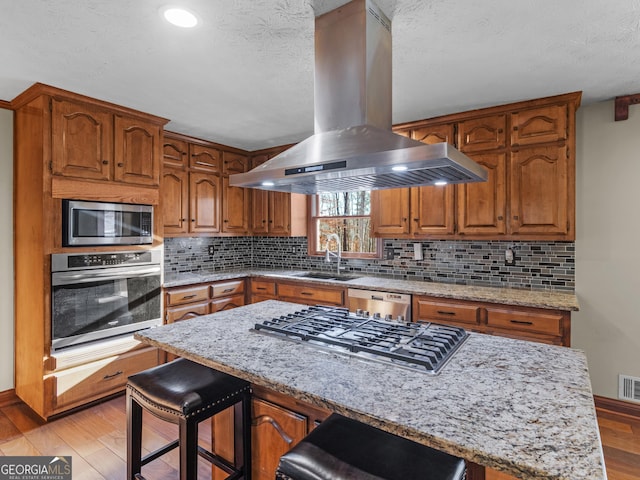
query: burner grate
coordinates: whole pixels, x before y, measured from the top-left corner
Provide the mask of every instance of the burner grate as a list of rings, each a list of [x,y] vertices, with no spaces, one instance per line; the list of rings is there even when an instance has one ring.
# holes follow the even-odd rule
[[[255,330],[277,336],[346,352],[367,358],[385,361],[431,373],[437,373],[469,335],[461,328],[422,322],[401,323],[357,316],[349,312],[346,308],[319,306],[314,306],[255,325]]]

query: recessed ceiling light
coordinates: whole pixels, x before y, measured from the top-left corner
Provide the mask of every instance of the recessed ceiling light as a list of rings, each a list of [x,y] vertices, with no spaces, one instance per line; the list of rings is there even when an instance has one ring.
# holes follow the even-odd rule
[[[395,165],[397,166],[393,166],[392,169],[393,171],[400,172],[408,170],[408,167],[404,165]]]
[[[448,182],[444,180],[434,181],[434,185],[438,186],[442,186],[447,185]]]
[[[198,22],[197,17],[192,13],[184,9],[175,7],[169,7],[164,10],[163,13],[164,18],[173,25],[184,28],[191,28],[196,26]]]
[[[270,186],[274,186],[274,182],[270,181],[265,181],[261,183],[261,185],[266,187]]]

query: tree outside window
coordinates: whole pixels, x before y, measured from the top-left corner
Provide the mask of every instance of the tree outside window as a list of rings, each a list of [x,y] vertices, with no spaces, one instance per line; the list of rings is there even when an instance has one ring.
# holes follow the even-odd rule
[[[327,239],[330,234],[337,234],[341,242],[341,249],[345,257],[360,257],[369,258],[378,256],[380,240],[372,237],[371,218],[371,200],[370,191],[357,191],[353,192],[342,192],[322,193],[314,196],[312,208],[312,216],[315,235],[310,239],[314,245],[310,245],[311,254],[322,254],[327,247]],[[337,251],[335,236],[329,240],[328,248],[332,251]]]

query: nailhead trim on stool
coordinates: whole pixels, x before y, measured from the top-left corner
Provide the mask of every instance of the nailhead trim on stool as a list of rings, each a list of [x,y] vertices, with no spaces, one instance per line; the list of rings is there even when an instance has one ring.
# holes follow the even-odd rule
[[[333,414],[323,422],[292,449],[281,457],[275,479],[281,480],[464,480],[466,476],[466,469],[464,460],[383,431],[337,414]]]
[[[178,360],[149,369],[129,377],[126,389],[127,405],[127,480],[145,479],[140,473],[142,466],[158,458],[176,447],[180,448],[180,480],[193,480],[197,478],[198,454],[231,475],[226,480],[251,479],[251,452],[250,448],[251,426],[251,391],[249,382],[185,359]],[[198,446],[198,423],[213,416],[230,406],[235,406],[237,417],[234,440],[235,458],[232,463]],[[142,458],[142,409],[161,419],[179,426],[179,438]]]

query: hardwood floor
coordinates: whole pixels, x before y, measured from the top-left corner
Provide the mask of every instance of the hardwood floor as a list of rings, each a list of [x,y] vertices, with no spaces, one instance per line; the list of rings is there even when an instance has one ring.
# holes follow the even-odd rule
[[[47,423],[43,422],[22,403],[0,408],[0,455],[72,455],[73,480],[121,480],[125,478],[126,460],[125,397],[121,396]],[[598,418],[609,480],[640,480],[640,418],[622,415],[598,408]],[[157,419],[145,412],[143,422],[143,450],[147,453],[178,437],[177,427]],[[149,479],[162,479],[177,478],[178,463],[178,452],[175,450],[142,468]],[[202,445],[209,447],[211,433],[209,420],[200,424],[199,432]],[[210,465],[200,458],[199,479],[210,478]]]

